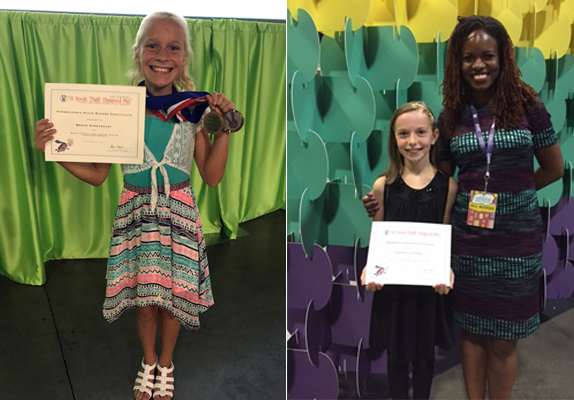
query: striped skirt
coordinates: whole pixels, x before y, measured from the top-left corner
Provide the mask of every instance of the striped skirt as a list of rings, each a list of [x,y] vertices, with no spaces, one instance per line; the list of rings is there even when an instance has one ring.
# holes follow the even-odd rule
[[[455,275],[455,282],[451,297],[454,321],[462,330],[474,334],[509,340],[525,338],[538,330],[540,323],[540,281],[543,241],[543,228],[535,192],[529,191],[529,196],[524,196],[522,207],[518,209],[516,205],[521,203],[520,194],[499,194],[499,205],[494,229],[485,229],[466,225],[468,193],[459,194],[452,218],[452,268]]]
[[[103,308],[104,318],[110,322],[116,321],[126,309],[156,305],[166,309],[184,326],[189,329],[199,329],[199,313],[208,309],[213,303],[208,264],[200,218],[193,191],[188,181],[172,186],[168,199],[160,186],[156,211],[151,212],[151,189],[131,186],[125,182],[121,195],[114,222],[108,262],[106,296]]]
[[[505,259],[495,260],[453,255],[453,270],[455,274],[455,283],[451,298],[454,310],[453,314],[455,323],[464,331],[476,334],[509,340],[525,338],[538,330],[540,323],[540,262],[541,256],[537,255],[523,259]],[[496,264],[519,264],[523,267],[524,272],[521,276],[509,277],[496,276],[493,272]],[[481,276],[476,273],[472,275],[465,271],[465,264],[472,265],[477,272],[481,265],[488,265],[489,274]],[[528,269],[528,263],[533,266]]]

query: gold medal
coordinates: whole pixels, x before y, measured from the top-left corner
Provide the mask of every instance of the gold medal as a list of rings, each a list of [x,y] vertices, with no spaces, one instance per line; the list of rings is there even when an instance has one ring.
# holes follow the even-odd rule
[[[216,135],[225,132],[235,132],[241,129],[244,123],[244,117],[240,112],[236,110],[232,110],[224,114],[223,116],[218,113],[214,111],[209,112],[204,118],[204,125],[208,133],[212,135]]]
[[[244,123],[244,117],[238,110],[232,110],[224,114],[223,121],[226,130],[230,132],[236,132],[241,129]]]
[[[204,125],[208,133],[212,135],[216,135],[223,132],[224,126],[223,122],[223,118],[220,114],[215,111],[212,111],[205,115],[204,121]]]

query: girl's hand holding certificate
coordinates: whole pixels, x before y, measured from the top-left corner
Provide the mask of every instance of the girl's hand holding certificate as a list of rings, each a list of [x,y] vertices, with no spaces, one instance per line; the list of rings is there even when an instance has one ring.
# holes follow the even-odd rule
[[[439,294],[444,295],[448,294],[450,291],[454,286],[454,274],[451,268],[450,273],[450,282],[448,286],[444,284],[441,284],[433,286],[434,291]]]
[[[361,278],[361,283],[365,288],[367,290],[373,292],[378,291],[376,290],[381,290],[384,285],[373,282],[366,282],[366,270],[367,270],[366,266],[365,266],[362,271]]]
[[[41,119],[36,123],[36,127],[35,131],[34,140],[36,146],[41,152],[45,152],[46,143],[53,139],[53,135],[57,132],[54,128],[54,124],[47,119]]]

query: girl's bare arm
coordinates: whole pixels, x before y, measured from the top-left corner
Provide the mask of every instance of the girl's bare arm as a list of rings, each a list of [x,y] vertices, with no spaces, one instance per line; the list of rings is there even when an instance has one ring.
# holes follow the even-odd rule
[[[200,174],[205,183],[211,186],[216,186],[221,180],[225,171],[226,164],[228,156],[229,140],[229,133],[221,133],[215,136],[212,143],[208,133],[204,127],[201,131],[197,132],[195,145],[194,158]],[[210,96],[207,95],[211,110],[219,110],[224,113],[235,109],[235,106],[225,95],[215,92]]]

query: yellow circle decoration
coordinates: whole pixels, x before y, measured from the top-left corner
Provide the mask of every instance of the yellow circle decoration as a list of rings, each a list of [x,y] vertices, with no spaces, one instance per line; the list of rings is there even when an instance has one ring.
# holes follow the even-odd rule
[[[447,40],[457,23],[458,9],[457,0],[439,0],[435,1],[411,0],[407,0],[407,7],[408,21],[406,24],[414,34],[417,43],[429,43],[437,41],[437,33],[440,32],[440,36],[443,41]]]
[[[568,18],[563,14],[559,14],[556,19],[557,10],[550,6],[536,14],[534,46],[541,50],[545,59],[555,58],[560,58],[565,55],[569,48],[572,37],[572,29]]]
[[[518,0],[506,0],[502,1],[498,0],[482,0],[479,4],[478,11],[478,15],[488,15],[500,21],[505,27],[512,41],[515,46],[519,41],[521,36],[523,19],[521,10]]]
[[[292,16],[297,16],[296,8],[303,8],[313,19],[318,31],[333,38],[336,32],[345,31],[345,24],[348,19],[352,20],[353,30],[358,30],[365,24],[369,11],[371,0],[355,0],[351,1],[345,0],[323,0],[319,1],[313,0],[288,0],[288,8]]]

